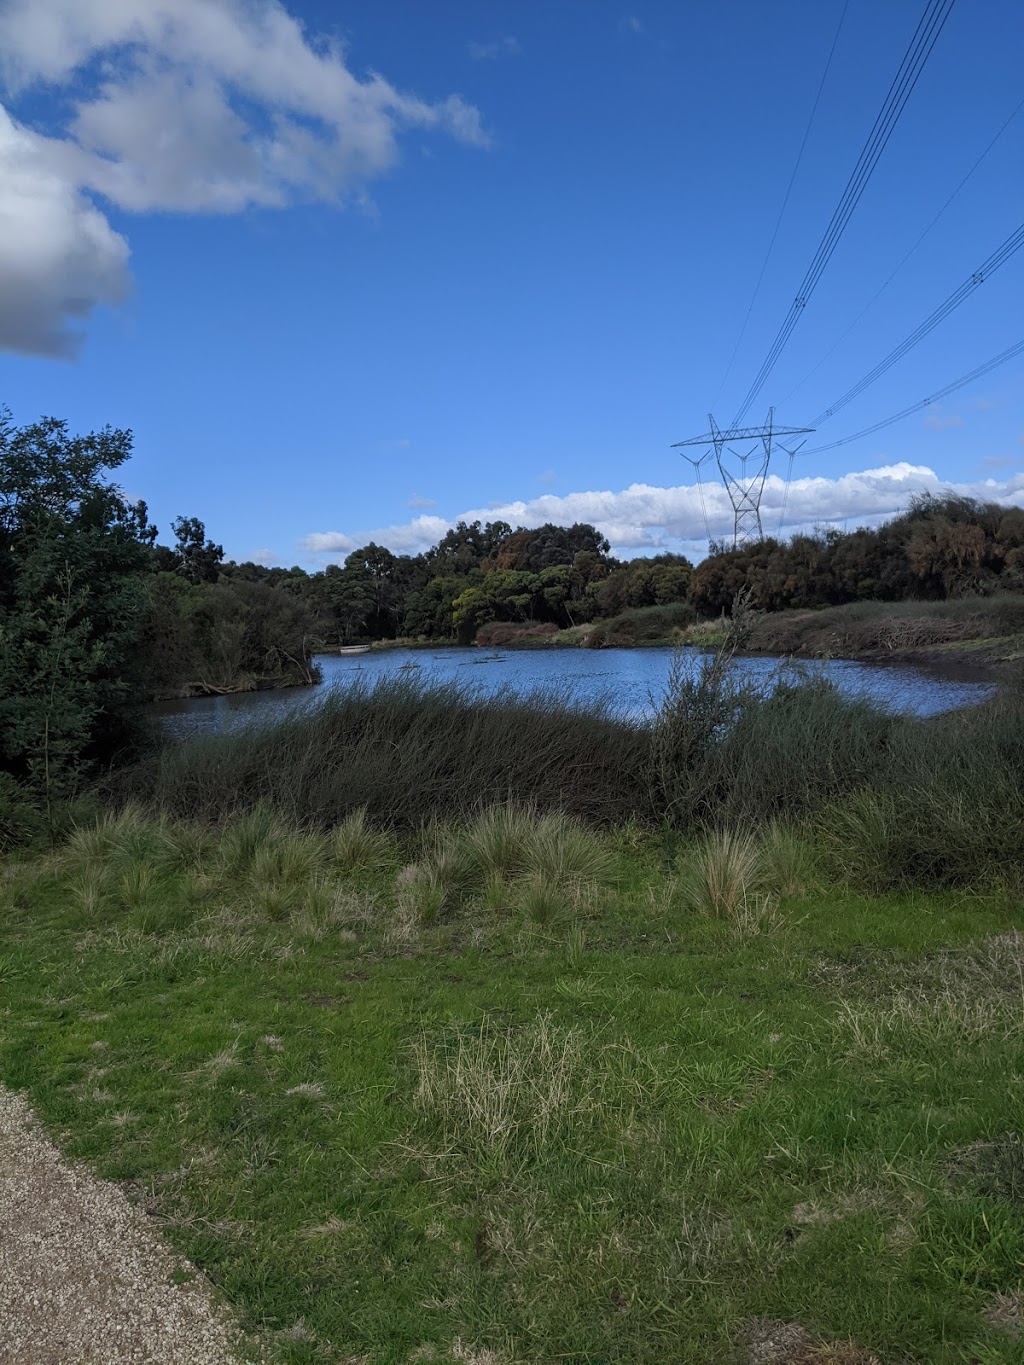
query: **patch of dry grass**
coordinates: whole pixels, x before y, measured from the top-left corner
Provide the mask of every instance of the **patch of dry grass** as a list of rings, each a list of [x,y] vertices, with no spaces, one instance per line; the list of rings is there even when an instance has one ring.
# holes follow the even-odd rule
[[[536,1156],[555,1129],[566,1130],[592,1111],[599,1098],[592,1084],[593,1064],[588,1055],[588,1043],[582,1031],[557,1026],[547,1014],[539,1014],[530,1026],[520,1029],[505,1028],[486,1022],[478,1031],[454,1030],[436,1039],[420,1038],[414,1049],[417,1077],[414,1102],[420,1111],[436,1120],[448,1145],[475,1160],[487,1162],[513,1154]]]

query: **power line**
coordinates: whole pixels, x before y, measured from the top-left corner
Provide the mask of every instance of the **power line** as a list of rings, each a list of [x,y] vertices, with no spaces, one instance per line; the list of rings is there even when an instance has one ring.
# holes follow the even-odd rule
[[[766,382],[839,242],[947,20],[955,0],[928,0],[922,17],[844,191],[786,317],[732,424],[737,427]]]
[[[1024,338],[1001,353],[927,397],[903,409],[894,415],[873,424],[845,438],[800,453],[804,455],[816,454],[835,449],[874,433],[938,401],[975,380],[984,376],[1024,352]]]
[[[784,405],[821,367],[855,328],[900,272],[982,164],[1003,134],[1024,107],[1024,98],[1022,98],[949,197],[877,291],[831,347],[781,401]]]
[[[794,466],[797,451],[789,451],[787,470],[777,532],[777,536],[781,536],[784,524]]]
[[[767,269],[808,140],[836,49],[850,1],[846,0],[833,39],[791,175],[745,317],[731,355],[724,375],[712,404],[714,408],[730,374],[744,336]]]
[[[880,362],[841,397],[836,400],[812,421],[811,425],[817,428],[866,389],[922,340],[1024,245],[1024,224],[1022,224],[943,303]]]

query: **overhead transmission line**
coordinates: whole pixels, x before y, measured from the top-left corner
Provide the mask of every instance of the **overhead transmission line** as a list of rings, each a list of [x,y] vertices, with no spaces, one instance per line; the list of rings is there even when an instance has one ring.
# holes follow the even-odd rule
[[[1024,245],[1024,224],[1022,224],[927,318],[882,360],[843,395],[812,420],[810,426],[817,428],[859,395],[922,340]]]
[[[804,153],[849,6],[850,0],[845,0],[803,136],[779,212],[741,328],[712,406],[717,404],[718,398],[728,379],[747,329],[754,305],[759,294]]]
[[[741,405],[731,426],[738,426],[765,384],[835,250],[902,113],[951,11],[955,0],[927,0],[925,10],[834,213],[783,323]]]
[[[936,402],[977,379],[982,377],[1020,354],[1024,353],[1024,338],[973,370],[921,400],[888,417],[842,439],[801,452],[803,456],[831,450],[855,441],[891,425]]]
[[[1024,98],[1022,98],[948,198],[905,254],[892,272],[836,341],[781,401],[783,405],[820,369],[878,300],[923,242],[982,164],[1007,129],[1024,107]]]
[[[781,534],[788,502],[795,455],[805,456],[830,451],[863,438],[896,423],[933,404],[961,388],[986,375],[1024,352],[1024,339],[1021,339],[1001,353],[925,398],[914,403],[892,415],[837,441],[790,453],[789,464],[777,534]]]

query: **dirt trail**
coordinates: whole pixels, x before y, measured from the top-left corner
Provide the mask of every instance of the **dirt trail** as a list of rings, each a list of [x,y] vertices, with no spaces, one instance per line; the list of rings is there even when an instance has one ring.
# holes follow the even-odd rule
[[[98,1180],[82,1167],[66,1162],[34,1121],[26,1101],[0,1087],[0,1365],[233,1365],[255,1357],[240,1350],[240,1335],[210,1287],[188,1262],[173,1253],[116,1185]]]

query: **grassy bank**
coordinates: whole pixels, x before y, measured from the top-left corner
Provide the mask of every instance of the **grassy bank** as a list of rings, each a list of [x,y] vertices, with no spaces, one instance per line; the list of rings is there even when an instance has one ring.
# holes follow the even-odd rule
[[[611,617],[561,629],[546,623],[492,623],[481,628],[474,643],[485,648],[598,648],[661,647],[679,643],[682,633],[696,621],[696,614],[686,601],[663,605],[629,609]]]
[[[355,817],[328,835],[301,834],[258,812],[216,833],[127,815],[81,831],[57,855],[4,866],[0,936],[3,989],[0,1080],[27,1090],[68,1151],[129,1185],[170,1237],[221,1287],[277,1361],[460,1362],[844,1362],[848,1365],[1018,1361],[1024,1231],[1019,1077],[1024,1069],[1020,909],[1006,893],[863,896],[810,846],[776,829],[760,845],[678,841],[626,831],[599,837],[567,820],[494,813],[465,827],[394,838]]]
[[[1024,595],[1006,593],[983,597],[971,596],[940,601],[858,602],[836,607],[753,613],[743,635],[745,652],[790,657],[816,658],[933,660],[950,657],[983,665],[1024,659]],[[727,618],[698,621],[692,607],[684,602],[625,611],[614,617],[561,630],[548,626],[500,624],[482,628],[476,643],[489,648],[576,648],[691,646],[716,649],[730,637]]]
[[[722,657],[692,663],[682,656],[661,714],[648,728],[558,698],[487,697],[457,686],[432,688],[404,680],[331,697],[312,712],[257,730],[205,738],[167,748],[107,779],[107,797],[116,804],[137,803],[175,819],[220,824],[261,804],[292,824],[328,829],[359,808],[383,825],[412,831],[433,820],[462,820],[489,805],[509,802],[546,812],[563,811],[597,828],[669,828],[678,836],[718,825],[753,827],[780,816],[812,824],[826,843],[838,827],[850,849],[855,843],[878,888],[982,886],[996,877],[1024,879],[1024,844],[1020,817],[1024,776],[1024,698],[1010,687],[984,706],[925,720],[885,713],[812,677],[794,676],[767,696],[740,684]]]
[[[1024,658],[1024,595],[1005,594],[988,597],[968,597],[932,602],[865,602],[811,611],[784,611],[759,615],[750,635],[749,649],[765,653],[819,657],[862,658],[961,655],[994,661]]]

